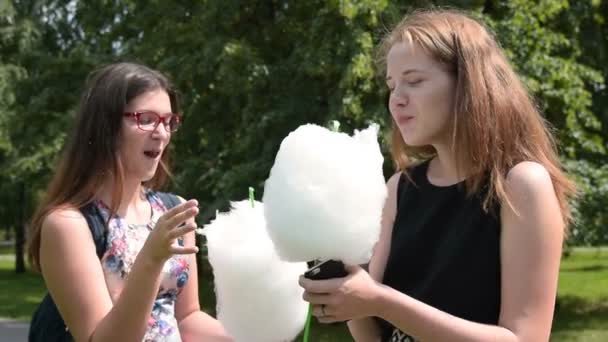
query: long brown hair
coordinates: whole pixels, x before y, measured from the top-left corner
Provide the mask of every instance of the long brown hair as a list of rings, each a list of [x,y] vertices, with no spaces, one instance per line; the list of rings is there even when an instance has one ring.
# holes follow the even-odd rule
[[[452,146],[455,152],[459,172],[466,170],[465,186],[468,194],[480,193],[485,184],[489,186],[483,202],[485,211],[497,203],[511,205],[505,190],[506,175],[511,168],[521,161],[533,161],[542,164],[550,174],[566,227],[572,218],[567,199],[575,193],[574,183],[563,173],[557,153],[556,145],[547,123],[541,115],[527,89],[512,68],[494,37],[484,25],[463,13],[453,10],[419,10],[405,17],[382,41],[379,61],[384,64],[389,50],[396,43],[411,42],[422,49],[451,72],[456,81],[455,97],[452,121]],[[417,160],[431,158],[437,153],[432,146],[407,146],[394,122],[391,132],[391,153],[397,169],[403,172]]]
[[[169,96],[173,112],[180,112],[176,93],[167,78],[157,71],[142,65],[131,63],[116,63],[101,68],[92,72],[87,79],[86,89],[82,95],[77,112],[75,125],[66,143],[52,179],[43,198],[31,220],[27,251],[29,261],[36,270],[40,267],[39,252],[41,240],[41,226],[48,214],[59,208],[81,208],[92,201],[102,186],[109,180],[113,182],[112,187],[113,191],[110,206],[111,213],[116,213],[122,195],[123,169],[117,152],[120,147],[120,130],[122,123],[124,109],[131,100],[146,92],[159,89],[165,90]],[[163,150],[160,165],[152,179],[143,184],[155,190],[163,186],[170,175],[169,166],[169,149]]]

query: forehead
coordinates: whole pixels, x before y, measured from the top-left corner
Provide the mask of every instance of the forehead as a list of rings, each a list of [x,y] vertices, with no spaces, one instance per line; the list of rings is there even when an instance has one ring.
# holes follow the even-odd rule
[[[128,111],[134,111],[145,110],[156,111],[162,113],[171,111],[171,102],[168,94],[165,90],[161,89],[155,89],[157,90],[148,91],[141,94],[133,99],[127,104],[126,109]]]
[[[439,67],[435,61],[423,48],[416,44],[408,41],[403,41],[394,44],[389,51],[386,58],[386,74],[387,78],[392,78],[408,70],[431,71]]]

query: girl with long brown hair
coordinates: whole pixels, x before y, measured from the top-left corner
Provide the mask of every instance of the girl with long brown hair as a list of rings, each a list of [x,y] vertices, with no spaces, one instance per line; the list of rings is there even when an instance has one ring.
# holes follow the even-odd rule
[[[81,100],[75,124],[46,194],[32,220],[28,248],[29,257],[33,265],[41,271],[49,292],[33,317],[29,341],[172,341],[191,340],[226,341],[230,339],[216,320],[201,311],[199,306],[195,240],[194,233],[198,204],[196,200],[184,201],[181,197],[156,191],[168,177],[169,142],[180,124],[177,96],[167,78],[158,72],[142,65],[130,63],[117,63],[100,68],[91,74]]]
[[[390,91],[388,105],[393,121],[391,154],[399,171],[387,181],[389,195],[384,210],[381,235],[369,265],[369,273],[357,266],[349,266],[349,277],[323,281],[301,280],[306,299],[314,304],[314,313],[322,323],[349,320],[349,328],[356,341],[548,341],[552,325],[562,244],[570,218],[567,200],[574,192],[574,187],[562,171],[551,133],[522,82],[513,70],[492,34],[478,21],[460,12],[449,10],[424,10],[407,15],[384,39],[381,52],[385,65],[386,84]]]

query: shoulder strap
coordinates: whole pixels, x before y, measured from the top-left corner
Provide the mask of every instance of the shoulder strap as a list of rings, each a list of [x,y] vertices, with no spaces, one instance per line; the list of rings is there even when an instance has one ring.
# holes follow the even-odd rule
[[[74,340],[67,328],[53,300],[48,292],[47,293],[35,311],[30,322],[30,328],[28,334],[28,342],[68,342]],[[92,202],[79,209],[87,222],[95,243],[97,256],[101,259],[106,249],[107,231],[103,217],[96,206]]]
[[[180,204],[181,200],[175,195],[171,193],[161,192],[156,192],[156,193],[159,197],[167,209],[170,209]]]
[[[106,250],[107,246],[107,233],[106,224],[100,211],[98,207],[92,203],[90,203],[85,206],[79,209],[87,221],[90,230],[92,234],[96,249],[97,256],[101,259]]]

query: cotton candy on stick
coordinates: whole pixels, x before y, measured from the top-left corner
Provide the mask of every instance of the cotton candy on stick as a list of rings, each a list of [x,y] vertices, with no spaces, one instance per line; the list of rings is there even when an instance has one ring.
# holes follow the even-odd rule
[[[303,328],[306,317],[307,303],[302,300],[303,289],[298,286],[298,278],[306,269],[306,263],[291,263],[280,260],[266,230],[262,203],[250,200],[232,203],[232,210],[228,213],[220,213],[213,222],[205,226],[203,233],[207,239],[209,261],[213,269],[217,300],[218,319],[236,342],[275,342],[292,341]]]
[[[383,158],[377,140],[378,126],[374,125],[362,131],[356,131],[352,137],[344,133],[334,132],[316,125],[309,124],[298,127],[283,140],[265,185],[263,201],[267,229],[280,257],[288,261],[308,261],[318,259],[326,260],[333,259],[340,260],[347,264],[363,264],[369,261],[373,248],[379,237],[382,210],[387,194],[382,168]]]

